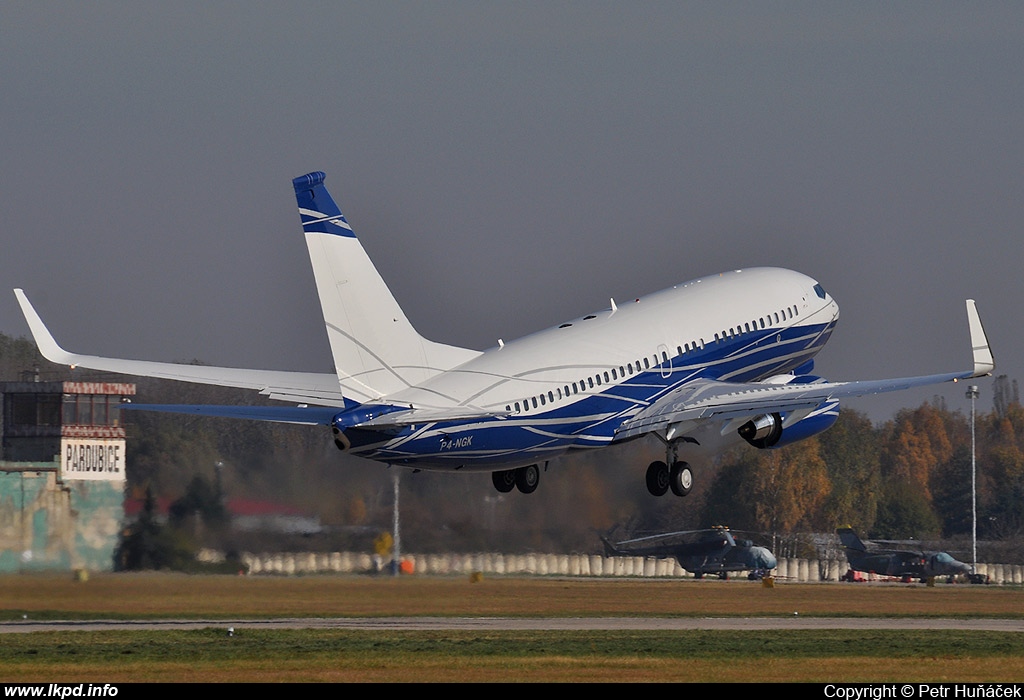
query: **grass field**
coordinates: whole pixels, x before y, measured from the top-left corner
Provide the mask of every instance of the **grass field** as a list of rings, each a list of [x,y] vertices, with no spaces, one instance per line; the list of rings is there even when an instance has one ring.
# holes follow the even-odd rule
[[[65,682],[231,681],[386,681],[503,682],[516,681],[883,682],[1024,682],[1024,636],[1016,633],[897,631],[515,631],[246,630],[229,637],[222,625],[194,631],[44,632],[0,635],[0,681]],[[402,577],[392,578],[312,576],[298,578],[116,574],[76,582],[69,576],[0,576],[0,617],[8,620],[144,618],[243,619],[278,617],[413,616],[560,617],[629,616],[855,616],[997,618],[1024,616],[1024,590],[1010,587],[949,585],[779,584],[770,589],[751,582],[511,578]]]

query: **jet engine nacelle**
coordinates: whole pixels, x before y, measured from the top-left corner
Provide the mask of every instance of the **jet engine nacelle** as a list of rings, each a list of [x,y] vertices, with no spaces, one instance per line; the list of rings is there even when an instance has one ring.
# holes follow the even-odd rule
[[[785,426],[780,438],[772,448],[778,448],[808,438],[823,432],[831,427],[837,419],[839,414],[839,401],[828,401],[818,406],[812,413],[796,422]]]
[[[782,436],[783,430],[781,414],[776,413],[758,415],[740,426],[738,433],[744,440],[753,446],[762,449],[774,447]]]
[[[738,433],[746,442],[760,449],[769,449],[778,448],[810,437],[825,431],[833,425],[838,418],[839,410],[839,401],[828,401],[821,404],[805,417],[788,423],[786,414],[775,413],[759,415],[739,427]]]

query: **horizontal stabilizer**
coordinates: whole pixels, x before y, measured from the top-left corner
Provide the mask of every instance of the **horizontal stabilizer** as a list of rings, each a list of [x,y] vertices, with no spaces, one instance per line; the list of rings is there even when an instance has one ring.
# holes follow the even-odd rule
[[[132,410],[223,417],[259,421],[309,425],[329,426],[334,416],[338,414],[340,409],[333,407],[256,406],[220,405],[152,404],[141,404],[127,403],[122,405],[122,410]]]

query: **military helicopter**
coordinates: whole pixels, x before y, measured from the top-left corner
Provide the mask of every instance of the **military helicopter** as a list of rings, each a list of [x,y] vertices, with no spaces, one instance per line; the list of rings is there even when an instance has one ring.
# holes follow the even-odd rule
[[[681,567],[699,579],[706,574],[715,574],[725,581],[731,572],[749,571],[748,578],[755,580],[765,577],[777,564],[776,558],[767,548],[755,545],[749,539],[736,539],[727,527],[717,526],[707,529],[664,533],[612,543],[605,537],[601,538],[605,548],[606,556],[649,556],[661,558],[675,558]]]
[[[975,582],[970,565],[959,561],[946,552],[928,552],[921,550],[880,548],[878,544],[892,544],[887,542],[863,542],[851,527],[840,527],[836,532],[845,548],[846,556],[852,572],[874,573],[879,575],[897,577],[909,581],[916,578],[924,582],[931,578],[946,576],[951,579],[956,576],[963,575]],[[853,574],[848,572],[846,579],[853,580]]]

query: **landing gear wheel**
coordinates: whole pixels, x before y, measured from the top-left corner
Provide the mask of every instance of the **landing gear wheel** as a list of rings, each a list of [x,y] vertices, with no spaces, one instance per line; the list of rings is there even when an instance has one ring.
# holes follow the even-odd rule
[[[646,473],[646,483],[648,491],[654,496],[659,497],[664,495],[667,491],[669,487],[670,473],[666,462],[656,461],[650,464]]]
[[[501,493],[509,493],[516,485],[516,470],[503,470],[492,472],[492,482],[496,490]]]
[[[693,485],[693,477],[692,472],[688,463],[681,461],[673,463],[670,474],[670,483],[673,493],[677,496],[685,496],[690,493]]]
[[[525,494],[531,493],[536,490],[539,482],[539,470],[536,464],[516,469],[514,478],[515,484],[519,491]]]

